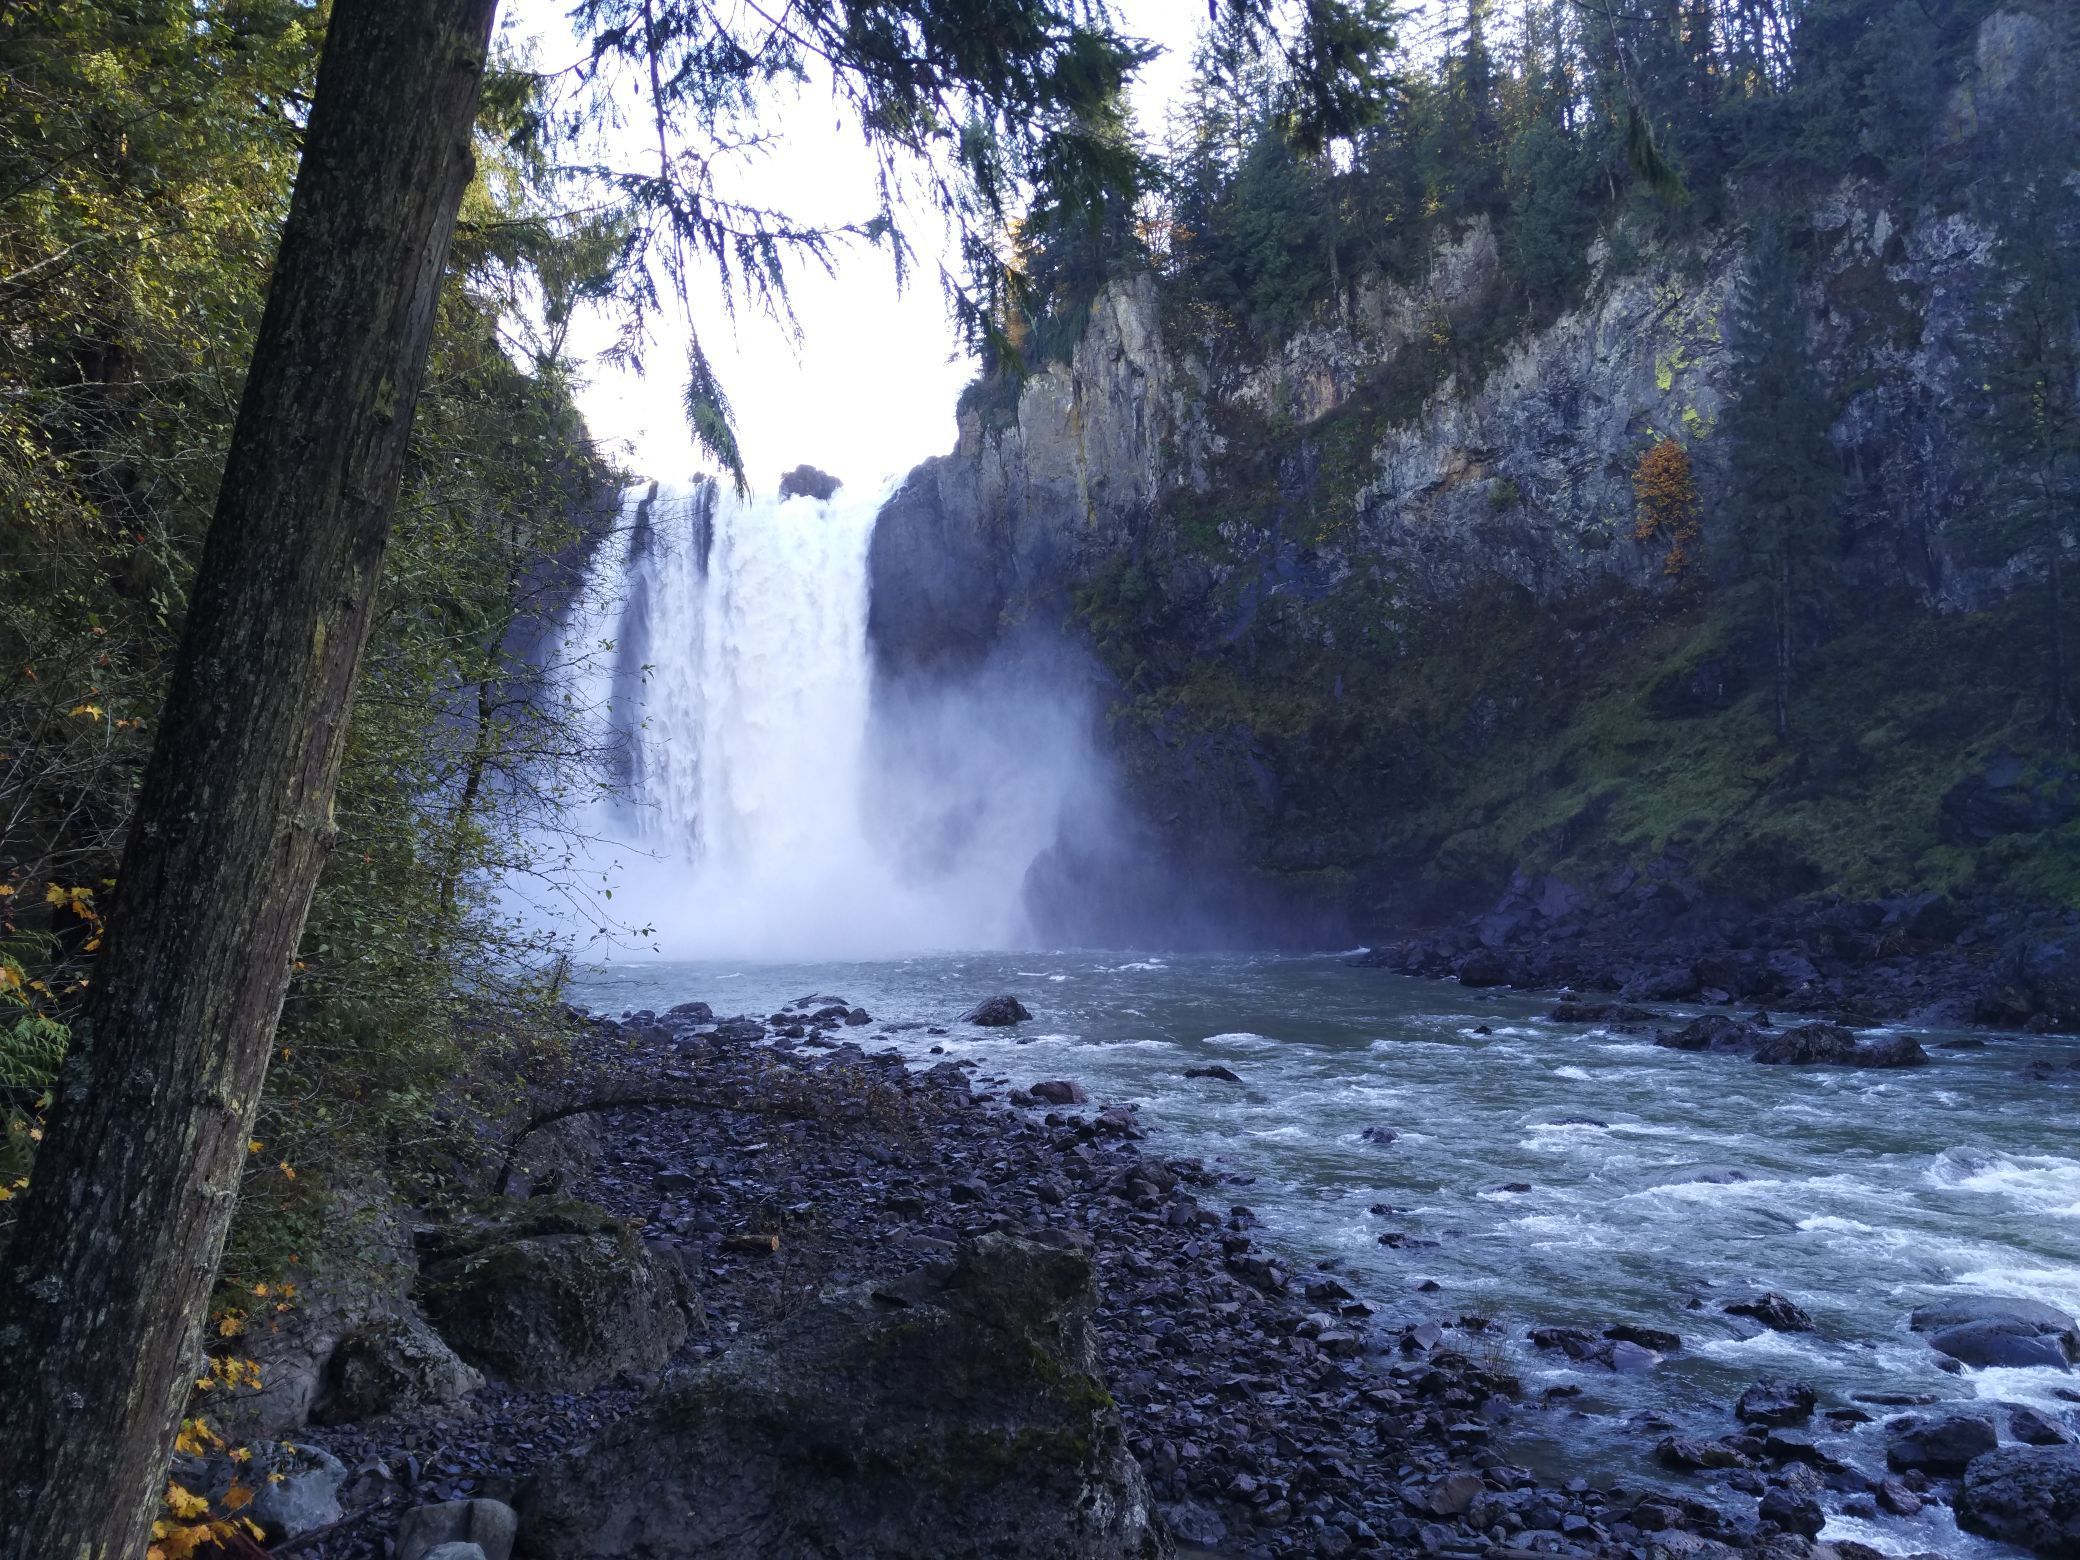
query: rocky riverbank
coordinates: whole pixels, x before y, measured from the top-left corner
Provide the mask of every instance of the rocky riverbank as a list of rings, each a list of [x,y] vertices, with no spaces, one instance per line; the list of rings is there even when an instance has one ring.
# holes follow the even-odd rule
[[[1643,873],[1630,869],[1589,885],[1520,873],[1493,907],[1468,922],[1373,947],[1363,961],[1419,977],[1456,977],[1463,985],[1606,993],[1626,1002],[1744,1003],[1863,1025],[1898,1022],[1949,1026],[1979,1024],[2044,1031],[2080,1030],[2080,910],[1979,906],[1934,893],[1880,902],[1823,897],[1788,901],[1766,910],[1713,897],[1681,872],[1663,867]]]
[[[464,1197],[414,1214],[412,1311],[340,1341],[299,1440],[337,1463],[330,1496],[298,1515],[318,1532],[296,1552],[341,1560],[424,1560],[399,1520],[429,1503],[488,1498],[518,1507],[518,1554],[1159,1554],[1283,1555],[1872,1556],[1857,1543],[1816,1544],[1823,1508],[1894,1513],[1949,1495],[1955,1472],[1928,1464],[1876,1481],[1822,1453],[1798,1427],[1817,1412],[1865,1413],[1773,1386],[1715,1441],[1642,1426],[1669,1471],[1667,1484],[1543,1483],[1510,1456],[1512,1427],[1572,1413],[1570,1388],[1524,1393],[1494,1322],[1427,1281],[1388,1297],[1353,1272],[1269,1245],[1255,1230],[1246,1175],[1166,1153],[1128,1109],[1088,1104],[1074,1078],[1025,1077],[964,1060],[917,1067],[875,1047],[871,1018],[838,998],[813,997],[778,1015],[716,1021],[703,1005],[582,1023],[566,1056],[522,1090],[479,1174],[502,1197]],[[1552,1331],[1531,1341],[1615,1371],[1650,1363],[1672,1339]],[[2045,1483],[2035,1467],[1988,1476],[1986,1497]],[[1413,1297],[1431,1320],[1387,1326],[1379,1311]]]

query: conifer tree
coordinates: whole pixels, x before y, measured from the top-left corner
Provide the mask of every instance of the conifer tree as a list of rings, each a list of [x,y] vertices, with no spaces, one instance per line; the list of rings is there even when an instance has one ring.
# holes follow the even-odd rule
[[[1720,428],[1729,448],[1730,481],[1723,519],[1720,572],[1729,586],[1729,606],[1761,648],[1771,693],[1773,730],[1780,743],[1790,741],[1801,645],[1821,597],[1840,469],[1826,432],[1834,416],[1827,391],[1814,370],[1795,257],[1783,227],[1772,224],[1755,237],[1738,293],[1731,328],[1731,394]]]

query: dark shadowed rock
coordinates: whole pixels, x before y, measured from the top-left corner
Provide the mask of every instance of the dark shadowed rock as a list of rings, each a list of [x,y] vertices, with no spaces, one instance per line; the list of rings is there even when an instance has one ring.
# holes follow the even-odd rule
[[[1046,1080],[1032,1084],[1029,1091],[1037,1100],[1056,1105],[1080,1105],[1088,1103],[1088,1096],[1080,1085],[1070,1080]]]
[[[1031,1020],[1032,1016],[1014,996],[1000,995],[983,1001],[963,1014],[959,1021],[986,1027],[1004,1027]]]
[[[511,1384],[567,1391],[585,1390],[626,1370],[645,1372],[659,1369],[687,1337],[689,1315],[699,1312],[680,1268],[652,1257],[631,1228],[603,1210],[569,1199],[551,1197],[519,1203],[493,1198],[474,1205],[458,1223],[424,1234],[419,1300],[440,1336],[467,1362]]]
[[[801,464],[782,475],[779,486],[779,496],[783,499],[799,496],[808,496],[821,501],[828,501],[843,485],[841,480],[811,465]]]
[[[2064,1424],[2034,1407],[2017,1404],[2008,1406],[2008,1419],[2009,1431],[2013,1439],[2030,1445],[2049,1446],[2073,1444],[2075,1437]]]
[[[502,1502],[488,1499],[457,1500],[416,1508],[406,1513],[398,1526],[396,1560],[433,1560],[443,1546],[457,1544],[472,1545],[488,1560],[509,1560],[515,1541],[517,1521],[514,1511]]]
[[[1748,1317],[1775,1331],[1786,1332],[1812,1331],[1814,1325],[1811,1317],[1787,1297],[1771,1290],[1753,1298],[1727,1304],[1723,1309],[1728,1314]]]
[[[1183,1075],[1188,1079],[1210,1079],[1239,1084],[1243,1081],[1236,1073],[1224,1066],[1216,1064],[1207,1066],[1188,1068]]]
[[[521,1553],[539,1560],[693,1556],[771,1560],[848,1555],[1139,1559],[1167,1554],[1170,1548],[1098,1370],[1092,1268],[1083,1254],[993,1234],[961,1246],[954,1257],[900,1281],[828,1293],[714,1361],[681,1373],[579,1455],[543,1468],[522,1494]]]
[[[1705,1014],[1678,1030],[1657,1035],[1655,1043],[1664,1048],[1688,1051],[1739,1051],[1752,1047],[1757,1038],[1757,1031],[1748,1024],[1719,1014]]]
[[[2049,1560],[2080,1560],[2080,1447],[2009,1447],[1988,1452],[1968,1465],[1956,1508],[1958,1523],[1966,1530],[2025,1548]]]
[[[1910,1036],[1892,1035],[1858,1044],[1848,1059],[1851,1065],[1872,1068],[1897,1068],[1927,1066],[1932,1061],[1918,1040]]]
[[[1857,1043],[1853,1032],[1838,1024],[1814,1023],[1774,1032],[1764,1032],[1757,1039],[1751,1055],[1756,1062],[1773,1065],[1839,1064],[1849,1062],[1856,1055]]]
[[[1909,1419],[1893,1421],[1887,1452],[1887,1465],[1897,1472],[1917,1471],[1933,1474],[1960,1474],[1969,1462],[1996,1447],[1999,1438],[1992,1418],[1970,1413],[1923,1420]]]
[[[329,1392],[317,1417],[326,1422],[351,1422],[390,1412],[428,1411],[452,1407],[483,1385],[483,1375],[462,1360],[423,1320],[411,1314],[379,1317],[341,1341],[328,1365]]]
[[[1735,1408],[1736,1417],[1746,1423],[1774,1426],[1784,1426],[1802,1423],[1812,1416],[1817,1402],[1815,1390],[1809,1384],[1762,1377],[1741,1393]]]
[[[1810,1493],[1781,1485],[1773,1485],[1765,1493],[1760,1503],[1758,1514],[1762,1520],[1788,1532],[1810,1537],[1817,1536],[1825,1525],[1825,1515],[1817,1500]]]

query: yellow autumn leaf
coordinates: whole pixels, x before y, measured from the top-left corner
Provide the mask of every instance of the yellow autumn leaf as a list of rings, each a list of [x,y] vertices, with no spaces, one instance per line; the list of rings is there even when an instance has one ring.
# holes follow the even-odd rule
[[[234,1463],[243,1464],[249,1462],[253,1454],[250,1447],[241,1446],[230,1450],[227,1455]]]
[[[5,1187],[0,1187],[0,1202],[13,1200],[15,1194],[12,1190]]]
[[[104,710],[100,706],[88,703],[75,706],[69,711],[69,715],[75,717],[83,716],[96,721],[104,718]]]
[[[253,1490],[248,1486],[234,1480],[229,1486],[223,1498],[223,1505],[226,1510],[235,1512],[250,1504],[253,1499]]]
[[[175,1481],[169,1481],[165,1497],[165,1504],[175,1517],[186,1520],[200,1516],[208,1510],[209,1504],[207,1498],[186,1489]]]
[[[247,1146],[248,1152],[256,1154],[260,1152],[264,1149],[264,1144],[261,1140],[255,1139],[249,1139]]]
[[[286,1178],[292,1180],[296,1179],[297,1172],[284,1160],[279,1162],[279,1169]]]

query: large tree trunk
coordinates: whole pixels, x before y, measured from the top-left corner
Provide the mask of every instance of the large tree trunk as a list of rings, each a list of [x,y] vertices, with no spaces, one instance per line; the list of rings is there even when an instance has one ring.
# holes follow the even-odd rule
[[[0,1439],[0,1555],[9,1560],[130,1560],[141,1552],[199,1355],[200,1331],[293,958],[332,825],[332,794],[454,220],[471,168],[470,140],[497,0],[338,0],[321,62],[303,159],[168,697],[122,861],[109,933],[0,1285],[0,1377],[7,1407]]]

